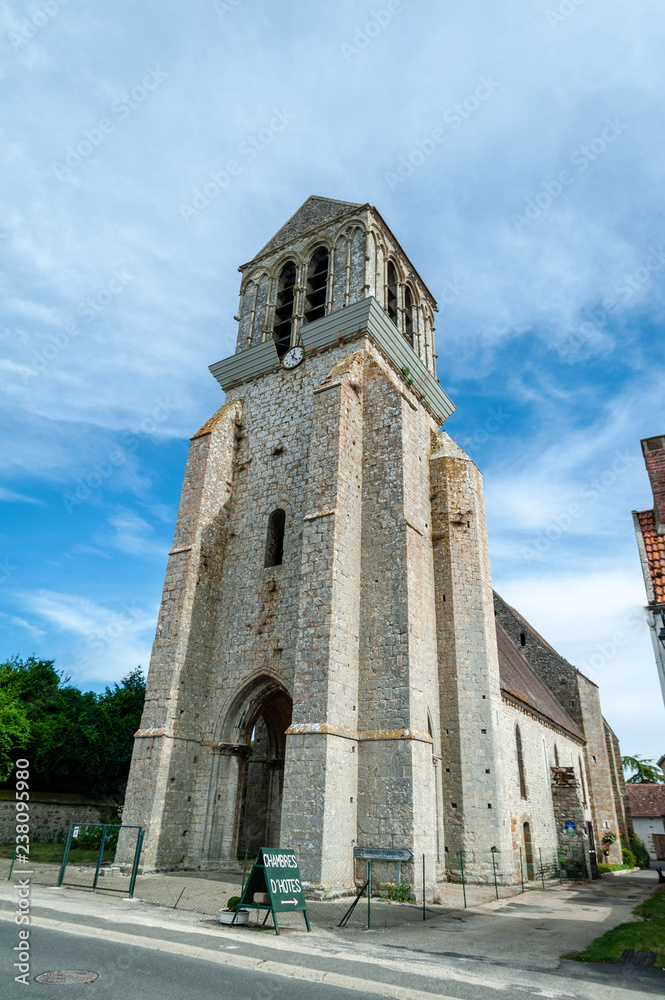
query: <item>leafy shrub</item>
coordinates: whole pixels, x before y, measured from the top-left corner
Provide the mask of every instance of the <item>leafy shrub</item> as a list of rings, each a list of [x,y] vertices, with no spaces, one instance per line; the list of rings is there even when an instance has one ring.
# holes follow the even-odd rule
[[[628,848],[622,846],[622,857],[624,865],[628,866],[629,868],[633,868],[637,867],[637,860],[635,854]]]
[[[650,866],[650,858],[649,853],[644,843],[637,835],[633,834],[630,838],[630,848],[636,860],[636,864],[642,869],[648,869]]]
[[[379,896],[382,898],[397,902],[409,902],[412,894],[412,885],[403,880],[399,886],[395,883],[389,883],[383,884],[378,886]]]
[[[236,911],[241,900],[241,896],[234,895],[228,899],[227,903],[227,907],[230,912],[236,912]]]
[[[79,832],[77,837],[72,839],[70,849],[77,849],[98,850],[101,844],[102,826],[86,825],[79,827]],[[119,829],[115,828],[107,829],[105,847],[105,851],[109,850],[114,850],[117,846]]]

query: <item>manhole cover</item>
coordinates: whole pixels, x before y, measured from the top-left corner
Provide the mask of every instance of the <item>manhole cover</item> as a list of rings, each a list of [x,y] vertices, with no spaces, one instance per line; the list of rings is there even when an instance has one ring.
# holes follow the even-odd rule
[[[81,970],[59,970],[53,971],[45,972],[35,977],[35,981],[45,984],[62,985],[91,983],[98,978],[98,974],[94,972]]]

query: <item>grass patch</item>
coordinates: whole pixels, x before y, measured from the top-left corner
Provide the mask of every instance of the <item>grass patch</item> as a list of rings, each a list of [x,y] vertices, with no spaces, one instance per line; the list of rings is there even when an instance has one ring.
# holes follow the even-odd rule
[[[634,908],[633,913],[640,918],[638,921],[620,924],[595,940],[582,952],[561,957],[586,962],[597,962],[614,963],[619,962],[623,949],[656,952],[658,956],[655,963],[656,968],[665,968],[665,889],[661,889],[648,899]]]
[[[64,854],[64,844],[30,842],[29,861],[61,864]],[[98,849],[76,849],[70,850],[68,863],[73,864],[83,861],[96,861],[98,854]],[[14,856],[15,844],[0,845],[0,858],[10,859]],[[103,861],[111,861],[114,856],[114,849],[104,852]]]
[[[626,864],[620,864],[608,865],[598,864],[597,866],[599,874],[605,874],[616,871],[630,870],[630,866]]]

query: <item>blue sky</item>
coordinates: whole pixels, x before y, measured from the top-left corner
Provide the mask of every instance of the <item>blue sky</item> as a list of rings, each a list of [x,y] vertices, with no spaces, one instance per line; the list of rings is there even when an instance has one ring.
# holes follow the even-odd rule
[[[599,683],[604,710],[627,752],[657,757],[664,752],[664,711],[642,608],[645,598],[630,512],[653,505],[638,440],[665,432],[663,337],[665,255],[662,198],[665,9],[653,3],[586,0],[445,4],[431,0],[322,4],[257,0],[85,4],[78,0],[33,0],[0,6],[2,87],[0,220],[2,485],[0,495],[0,631],[2,654],[49,656],[81,686],[99,690],[140,663],[147,666],[190,436],[224,401],[208,365],[234,352],[239,265],[249,259],[311,193],[377,205],[438,300],[438,375],[458,409],[446,427],[484,472],[494,584],[561,652]]]

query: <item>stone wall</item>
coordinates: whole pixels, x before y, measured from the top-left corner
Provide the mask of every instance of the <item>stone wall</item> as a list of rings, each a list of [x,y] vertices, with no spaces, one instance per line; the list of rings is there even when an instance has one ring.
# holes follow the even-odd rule
[[[591,818],[590,811],[584,809],[578,772],[581,745],[563,732],[545,724],[515,704],[504,700],[501,711],[501,739],[500,754],[504,773],[512,846],[518,868],[520,851],[524,854],[524,824],[528,822],[536,863],[542,851],[543,862],[552,863],[562,842],[564,819],[576,819],[581,836],[584,832],[585,817]],[[553,785],[551,769],[557,762],[562,767],[571,767],[576,778],[574,799],[577,813],[564,817],[560,810],[561,800],[557,788]],[[518,725],[520,731],[526,786],[526,798],[522,798],[518,770],[516,732]]]
[[[59,842],[65,840],[71,822],[94,823],[108,821],[114,807],[108,803],[92,801],[82,796],[57,793],[30,792],[30,836],[33,841],[44,840]],[[16,802],[15,793],[11,790],[0,790],[0,844],[14,843],[16,835]]]
[[[603,832],[610,829],[618,837],[610,852],[609,863],[621,863],[621,849],[618,835],[621,828],[615,797],[615,785],[619,779],[613,774],[614,762],[610,755],[606,741],[605,724],[601,711],[598,687],[561,656],[516,613],[499,595],[494,593],[494,606],[498,620],[533,669],[576,723],[585,737],[585,745],[580,756],[583,766],[583,796],[590,806],[598,851]]]

